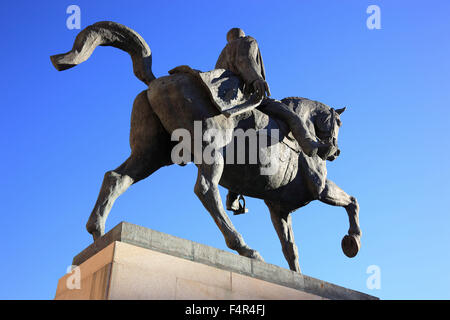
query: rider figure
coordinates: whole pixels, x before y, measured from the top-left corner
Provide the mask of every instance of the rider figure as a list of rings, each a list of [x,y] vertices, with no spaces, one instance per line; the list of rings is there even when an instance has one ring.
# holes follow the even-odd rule
[[[317,140],[310,132],[303,120],[280,101],[269,98],[270,94],[269,86],[265,80],[265,70],[261,54],[256,40],[250,36],[246,36],[243,30],[239,28],[233,28],[227,32],[227,44],[221,53],[216,63],[215,69],[226,69],[241,77],[248,89],[258,94],[260,98],[264,98],[258,109],[263,112],[283,120],[289,127],[294,137],[299,144],[305,154],[311,157],[317,155],[325,160],[330,145]],[[239,195],[229,190],[226,203],[228,210],[233,210],[236,214],[243,213],[243,209],[239,204]]]

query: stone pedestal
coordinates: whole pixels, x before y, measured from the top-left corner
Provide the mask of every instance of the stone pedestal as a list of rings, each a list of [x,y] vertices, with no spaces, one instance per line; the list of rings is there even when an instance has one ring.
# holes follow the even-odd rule
[[[191,300],[219,299],[223,300],[242,299],[249,300],[258,299],[377,299],[376,297],[341,287],[273,265],[244,257],[235,254],[128,223],[122,222],[100,239],[76,256],[72,263],[80,268],[64,276],[59,280],[55,299],[174,299]],[[76,278],[81,279],[77,288]]]

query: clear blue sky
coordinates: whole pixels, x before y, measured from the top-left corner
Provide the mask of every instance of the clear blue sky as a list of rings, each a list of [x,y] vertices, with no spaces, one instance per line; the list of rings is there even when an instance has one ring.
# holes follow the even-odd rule
[[[56,72],[48,56],[70,50],[78,30],[66,29],[66,7],[76,3],[81,9],[81,28],[104,19],[126,24],[140,33],[153,50],[153,70],[156,76],[163,76],[173,67],[184,64],[206,71],[214,67],[229,28],[239,26],[258,40],[266,66],[267,78],[274,97],[303,96],[337,107],[347,106],[340,135],[341,157],[328,165],[329,178],[358,199],[361,207],[362,248],[357,258],[349,259],[341,251],[340,242],[349,227],[345,210],[315,202],[293,214],[294,231],[300,255],[300,265],[305,274],[387,299],[450,299],[450,213],[448,201],[450,190],[449,150],[450,54],[450,1],[398,1],[363,0],[331,1],[78,1],[1,1],[0,22],[2,32],[0,146],[3,181],[0,185],[0,203],[2,238],[0,245],[0,299],[52,299],[58,282],[75,255],[92,242],[84,226],[97,197],[104,173],[122,163],[129,155],[128,135],[132,100],[145,86],[134,77],[128,55],[114,48],[98,48],[89,61],[71,70]],[[107,223],[108,230],[122,220],[227,250],[222,235],[193,192],[196,175],[195,165],[166,167],[131,188],[117,200]],[[267,209],[262,201],[248,198],[249,214],[230,218],[249,245],[259,250],[267,262],[287,267]],[[372,3],[381,7],[381,30],[368,30],[366,9]],[[372,264],[381,268],[381,290],[370,290],[366,287],[367,269]]]

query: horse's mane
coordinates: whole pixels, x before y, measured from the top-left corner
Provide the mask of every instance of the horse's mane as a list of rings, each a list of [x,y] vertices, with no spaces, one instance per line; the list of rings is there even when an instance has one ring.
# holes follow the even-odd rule
[[[288,106],[291,110],[298,114],[305,108],[306,108],[311,112],[319,113],[328,112],[331,108],[323,103],[317,101],[302,97],[287,97],[283,99],[282,98],[281,102]]]

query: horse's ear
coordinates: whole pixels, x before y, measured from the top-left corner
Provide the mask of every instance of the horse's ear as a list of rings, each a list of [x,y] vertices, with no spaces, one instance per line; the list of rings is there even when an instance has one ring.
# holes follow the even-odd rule
[[[340,116],[346,109],[346,107],[338,109],[336,109],[336,111]]]

